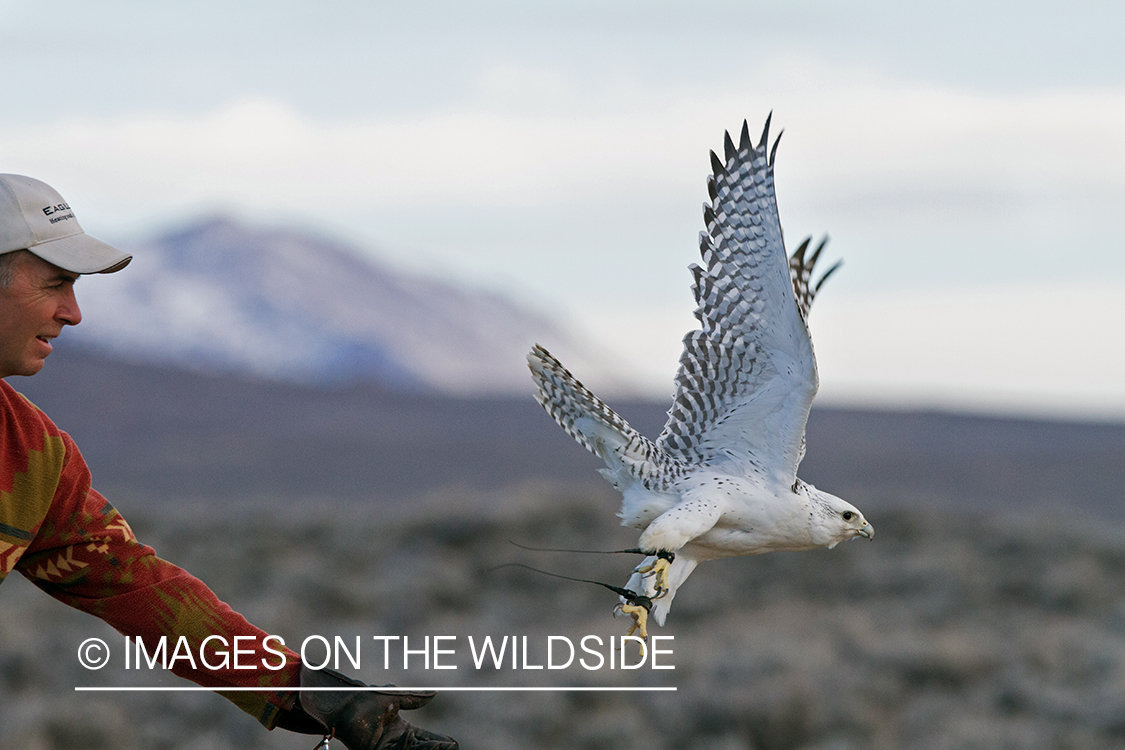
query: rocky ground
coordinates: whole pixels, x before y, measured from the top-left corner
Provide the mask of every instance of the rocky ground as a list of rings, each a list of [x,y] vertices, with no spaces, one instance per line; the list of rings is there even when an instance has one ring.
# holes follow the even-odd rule
[[[448,692],[412,717],[425,726],[457,736],[465,748],[701,748],[771,750],[937,748],[1113,748],[1125,745],[1125,548],[1118,526],[1082,521],[1057,510],[984,516],[948,509],[926,510],[908,498],[879,502],[867,513],[877,530],[875,542],[853,541],[834,549],[711,562],[700,567],[680,592],[662,635],[670,635],[674,670],[475,669],[466,649],[467,637],[526,635],[534,648],[549,637],[620,636],[628,623],[610,616],[616,597],[605,589],[493,566],[514,561],[620,584],[634,561],[628,557],[529,552],[507,543],[611,549],[633,545],[636,533],[617,527],[611,492],[529,485],[499,495],[450,491],[376,512],[360,504],[319,501],[228,505],[212,504],[122,508],[137,532],[163,556],[195,572],[255,623],[295,644],[310,634],[370,640],[374,635],[454,636],[456,670],[384,669],[380,651],[366,650],[361,669],[344,668],[370,682],[456,686],[568,686],[677,687],[676,692]],[[83,670],[75,652],[85,637],[121,640],[100,622],[60,605],[24,581],[11,579],[0,588],[1,745],[31,750],[312,749],[315,739],[265,730],[222,699],[207,693],[75,693],[75,685],[181,684],[167,675]]]

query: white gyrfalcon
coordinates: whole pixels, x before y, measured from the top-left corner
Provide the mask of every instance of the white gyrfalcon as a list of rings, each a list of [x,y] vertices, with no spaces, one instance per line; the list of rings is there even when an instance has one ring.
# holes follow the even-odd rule
[[[812,284],[813,269],[825,242],[807,257],[808,239],[787,257],[776,205],[773,174],[777,139],[768,151],[769,117],[760,141],[754,147],[744,121],[738,146],[725,134],[725,160],[711,152],[713,174],[707,181],[711,202],[703,207],[706,230],[700,234],[701,265],[690,265],[700,328],[686,334],[667,423],[655,442],[641,435],[571,375],[547,350],[536,344],[527,359],[538,389],[537,400],[568,434],[607,463],[601,473],[622,493],[621,524],[642,530],[637,547],[648,555],[626,585],[641,598],[625,606],[644,637],[649,604],[658,623],[663,625],[676,591],[701,560],[834,545],[856,536],[873,538],[874,530],[860,511],[845,501],[800,480],[795,474],[805,451],[805,425],[819,382],[807,320],[814,296],[838,263]]]

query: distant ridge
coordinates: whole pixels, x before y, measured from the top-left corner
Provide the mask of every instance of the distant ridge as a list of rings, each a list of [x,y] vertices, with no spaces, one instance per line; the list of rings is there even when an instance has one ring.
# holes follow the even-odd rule
[[[229,217],[211,216],[126,247],[135,257],[126,272],[84,281],[78,295],[85,315],[82,325],[65,335],[83,347],[136,362],[174,365],[206,372],[219,372],[309,384],[368,382],[397,390],[438,392],[459,395],[531,392],[523,357],[536,340],[566,343],[595,375],[604,374],[595,357],[556,323],[501,296],[390,269],[353,246],[304,231],[251,226]]]
[[[469,490],[484,494],[527,482],[564,483],[602,491],[608,509],[619,502],[596,471],[601,462],[575,444],[528,395],[462,399],[438,393],[405,392],[367,385],[325,388],[223,375],[206,375],[169,366],[136,365],[77,351],[62,341],[41,374],[7,379],[75,437],[94,473],[95,485],[113,500],[126,497],[150,502],[212,499],[227,503],[260,496],[291,503],[326,498],[404,502],[434,492],[448,498]],[[1091,517],[1125,522],[1125,424],[1095,424],[923,412],[903,412],[813,407],[808,427],[808,443],[816,447],[801,465],[807,479],[823,489],[861,498],[873,517],[893,507],[924,507],[932,511],[1015,512],[1042,519]],[[666,418],[667,404],[623,399],[613,404],[642,434],[657,435]]]

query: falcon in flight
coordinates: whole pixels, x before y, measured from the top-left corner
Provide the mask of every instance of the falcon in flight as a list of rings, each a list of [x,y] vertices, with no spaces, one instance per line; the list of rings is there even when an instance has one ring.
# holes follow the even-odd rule
[[[737,147],[727,132],[723,159],[711,152],[713,174],[707,181],[710,200],[703,208],[706,231],[700,234],[701,265],[690,265],[699,328],[686,334],[666,426],[655,441],[644,437],[571,375],[547,350],[537,344],[527,357],[541,405],[568,434],[607,464],[600,472],[622,495],[621,524],[642,530],[637,547],[646,556],[625,586],[637,596],[624,599],[622,609],[634,617],[633,629],[645,637],[649,611],[662,626],[676,592],[701,560],[828,546],[859,536],[873,539],[874,529],[856,507],[799,479],[795,474],[805,451],[805,425],[819,382],[807,320],[815,294],[839,262],[812,283],[813,271],[825,241],[807,256],[809,238],[787,257],[776,204],[773,171],[778,139],[769,150],[769,117],[756,147],[744,122]]]

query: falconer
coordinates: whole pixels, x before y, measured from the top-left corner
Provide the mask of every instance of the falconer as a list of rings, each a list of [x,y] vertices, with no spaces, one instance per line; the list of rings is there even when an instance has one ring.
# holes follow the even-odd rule
[[[266,727],[313,734],[333,735],[352,750],[399,749],[456,750],[456,741],[412,726],[397,715],[400,710],[420,708],[435,694],[367,691],[297,691],[297,687],[367,687],[330,670],[314,671],[302,665],[299,658],[216,597],[202,581],[156,555],[153,549],[140,543],[118,511],[91,486],[91,473],[72,439],[4,380],[0,380],[0,582],[15,570],[54,598],[104,620],[117,630],[155,648],[162,635],[177,643],[183,636],[196,654],[210,635],[243,648],[239,666],[261,665],[251,670],[228,663],[218,669],[198,668],[183,659],[173,660],[173,673],[219,692]],[[117,272],[127,266],[132,256],[85,234],[69,204],[49,185],[25,176],[0,173],[0,378],[35,375],[42,369],[61,330],[82,320],[73,285],[80,275]],[[248,687],[255,691],[223,691]]]

